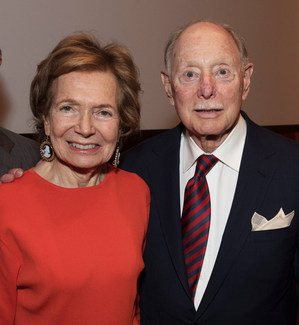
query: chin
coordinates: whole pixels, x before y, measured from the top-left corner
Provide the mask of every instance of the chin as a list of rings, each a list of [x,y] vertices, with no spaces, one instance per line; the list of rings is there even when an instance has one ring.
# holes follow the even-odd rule
[[[105,163],[106,162],[98,162],[94,163],[88,162],[79,162],[77,161],[73,163],[69,163],[69,165],[71,168],[78,169],[95,169],[99,167],[101,165]]]

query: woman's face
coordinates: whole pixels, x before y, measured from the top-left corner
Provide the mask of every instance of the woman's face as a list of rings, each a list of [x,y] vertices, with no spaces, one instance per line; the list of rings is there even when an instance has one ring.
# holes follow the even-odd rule
[[[117,105],[118,93],[118,85],[115,76],[110,72],[100,72],[96,71],[90,72],[76,71],[61,76],[56,79],[53,84],[53,99],[49,114],[44,120],[45,131],[46,135],[49,135],[58,160],[72,167],[83,169],[93,169],[109,160],[114,152],[116,144],[119,138],[119,118]]]

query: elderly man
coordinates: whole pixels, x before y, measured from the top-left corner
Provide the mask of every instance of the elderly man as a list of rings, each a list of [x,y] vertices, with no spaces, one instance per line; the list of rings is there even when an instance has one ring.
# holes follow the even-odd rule
[[[165,57],[166,70],[161,73],[163,83],[171,105],[175,107],[182,123],[175,128],[147,141],[128,151],[121,159],[121,168],[137,173],[146,181],[151,190],[152,199],[147,241],[144,254],[145,270],[140,285],[141,325],[180,325],[184,324],[217,325],[279,325],[296,323],[296,308],[295,264],[299,225],[298,213],[299,209],[299,144],[268,131],[254,124],[241,109],[242,102],[248,95],[253,66],[249,61],[244,43],[229,26],[200,21],[183,28],[172,34],[166,48]]]
[[[26,170],[34,166],[40,159],[38,144],[34,141],[25,137],[19,135],[10,131],[0,127],[0,176],[8,172],[10,169],[19,167]],[[0,48],[0,66],[2,63],[2,52]]]

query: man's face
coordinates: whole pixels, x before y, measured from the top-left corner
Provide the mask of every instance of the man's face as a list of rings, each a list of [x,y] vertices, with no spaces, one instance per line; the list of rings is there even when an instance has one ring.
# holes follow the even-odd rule
[[[237,47],[229,34],[223,29],[211,23],[198,23],[190,27],[183,32],[175,44],[172,59],[170,77],[162,70],[162,79],[171,105],[175,107],[178,115],[194,140],[200,146],[203,139],[212,139],[221,144],[238,121],[242,102],[247,96],[249,90],[250,78],[254,66],[250,64],[243,68]]]

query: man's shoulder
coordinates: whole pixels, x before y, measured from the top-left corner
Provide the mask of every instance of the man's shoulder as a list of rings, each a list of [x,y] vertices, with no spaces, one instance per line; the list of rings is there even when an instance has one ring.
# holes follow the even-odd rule
[[[272,131],[264,127],[260,126],[256,124],[251,121],[250,134],[254,134],[257,141],[262,145],[275,147],[277,149],[281,149],[299,151],[299,142],[280,134]]]
[[[255,123],[242,111],[243,118],[244,116],[246,121],[247,127],[247,132],[246,143],[248,146],[249,142],[251,146],[256,148],[256,150],[262,150],[266,152],[280,152],[281,154],[286,153],[287,155],[292,154],[299,154],[299,142],[288,138],[278,133],[272,131],[264,127],[260,126]]]
[[[1,153],[0,158],[0,176],[6,173],[13,168],[22,168],[24,171],[36,165],[37,162],[41,159],[39,151],[39,146],[37,142],[33,140],[15,133],[9,130],[0,127],[0,149]]]
[[[181,123],[179,125],[172,129],[166,131],[158,135],[141,142],[137,145],[133,147],[121,154],[120,167],[125,169],[130,170],[131,165],[139,165],[143,163],[148,163],[152,159],[153,159],[173,146],[179,146],[182,128]]]
[[[3,143],[3,142],[7,142],[10,140],[14,145],[27,146],[37,149],[39,147],[38,146],[37,142],[31,139],[4,128],[2,127],[0,127],[0,145],[4,144]]]

